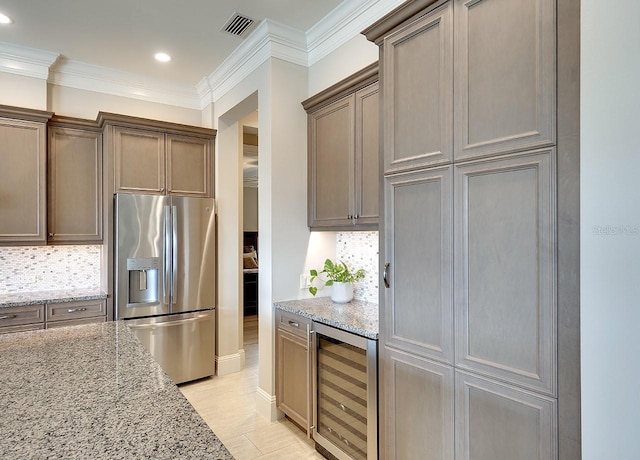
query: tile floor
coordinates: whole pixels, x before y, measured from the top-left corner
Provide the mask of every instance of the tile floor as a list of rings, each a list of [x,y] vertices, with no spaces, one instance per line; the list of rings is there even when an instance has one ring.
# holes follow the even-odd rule
[[[244,343],[246,363],[245,369],[241,372],[221,377],[214,377],[180,385],[181,391],[237,460],[266,459],[290,460],[313,459],[324,459],[314,448],[312,443],[300,429],[285,419],[272,423],[255,411],[258,365],[257,316],[245,318],[244,335]]]

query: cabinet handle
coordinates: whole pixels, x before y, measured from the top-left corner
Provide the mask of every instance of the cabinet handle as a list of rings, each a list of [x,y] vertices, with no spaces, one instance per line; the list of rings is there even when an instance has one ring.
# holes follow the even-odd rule
[[[289,325],[294,327],[299,328],[299,323],[294,321],[289,320],[288,323]]]
[[[11,319],[16,318],[16,315],[2,315],[4,316],[0,316],[0,320]]]
[[[66,311],[69,313],[82,312],[87,310],[87,308],[85,307],[81,307],[77,308],[70,308]]]
[[[388,262],[386,262],[384,266],[383,279],[384,284],[385,288],[390,288],[390,285],[388,277],[389,273],[390,263]]]
[[[166,188],[162,187],[160,188],[160,192],[164,193],[165,189]]]
[[[355,220],[356,218],[356,220],[360,218],[360,216],[356,214],[354,217]]]
[[[349,215],[346,217],[350,220],[354,219],[353,218],[353,216],[351,215]]]

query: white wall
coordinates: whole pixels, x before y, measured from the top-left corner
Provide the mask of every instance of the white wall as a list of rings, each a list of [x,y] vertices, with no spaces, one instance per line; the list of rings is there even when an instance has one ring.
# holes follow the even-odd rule
[[[69,116],[94,120],[99,112],[109,112],[158,120],[198,126],[203,126],[203,115],[202,111],[118,96],[49,84],[47,109],[59,115]]]
[[[309,82],[308,97],[312,96],[316,94],[374,62],[378,60],[378,47],[373,43],[368,41],[363,35],[359,34],[346,42],[340,47],[309,67]]]
[[[640,128],[640,2],[636,0],[620,0],[614,4],[597,0],[582,0],[581,8],[581,284],[582,426],[583,459],[588,460],[614,459],[619,460],[637,459],[640,451],[640,315],[640,155],[637,138]]]
[[[42,110],[47,110],[47,85],[46,81],[42,79],[11,74],[0,71],[0,104]]]

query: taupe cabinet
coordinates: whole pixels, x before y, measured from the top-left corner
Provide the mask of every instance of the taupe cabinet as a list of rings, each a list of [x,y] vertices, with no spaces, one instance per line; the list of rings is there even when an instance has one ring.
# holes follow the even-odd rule
[[[303,102],[303,106],[308,113],[308,226],[314,230],[339,230],[376,229],[378,224],[379,140],[379,102],[376,63]]]
[[[300,316],[280,310],[276,310],[276,403],[278,408],[310,435],[311,415],[311,366],[310,343],[309,337],[311,325],[311,320]]]
[[[168,132],[160,122],[156,128],[136,124],[137,120],[130,117],[117,116],[117,122],[124,124],[107,125],[114,161],[115,192],[161,194],[203,197],[212,196],[212,166],[213,138],[212,131],[203,128],[185,127],[185,132]],[[111,114],[100,114],[109,123]]]
[[[527,460],[557,459],[559,455],[558,400],[557,218],[556,77],[556,7],[554,0],[463,0],[437,1],[408,1],[363,33],[380,46],[384,180],[382,255],[387,263],[380,315],[380,419],[381,459],[458,459],[489,460],[512,458]]]
[[[46,243],[46,123],[53,113],[4,106],[0,107],[0,245],[42,244]]]
[[[48,180],[48,243],[81,243],[94,244],[102,241],[102,205],[103,201],[102,188],[102,133],[95,123],[82,120],[54,117],[49,129]]]
[[[0,334],[50,328],[94,323],[106,321],[106,300],[99,299],[68,302],[30,305],[4,308],[0,308]]]

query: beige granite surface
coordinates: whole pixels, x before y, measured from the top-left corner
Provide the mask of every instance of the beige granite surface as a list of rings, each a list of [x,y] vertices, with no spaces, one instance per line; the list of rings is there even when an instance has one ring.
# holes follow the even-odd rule
[[[233,459],[229,452],[131,332],[121,321],[80,326],[0,335],[0,459],[25,459],[48,458],[137,459]]]
[[[51,303],[60,303],[78,301],[103,299],[107,298],[107,294],[97,289],[63,289],[59,290],[35,291],[30,292],[10,293],[0,294],[0,308],[23,306]]]
[[[325,324],[372,339],[377,340],[379,329],[378,304],[353,299],[350,303],[342,304],[334,303],[330,297],[320,297],[316,298],[275,302],[273,307],[312,319],[314,321]]]

